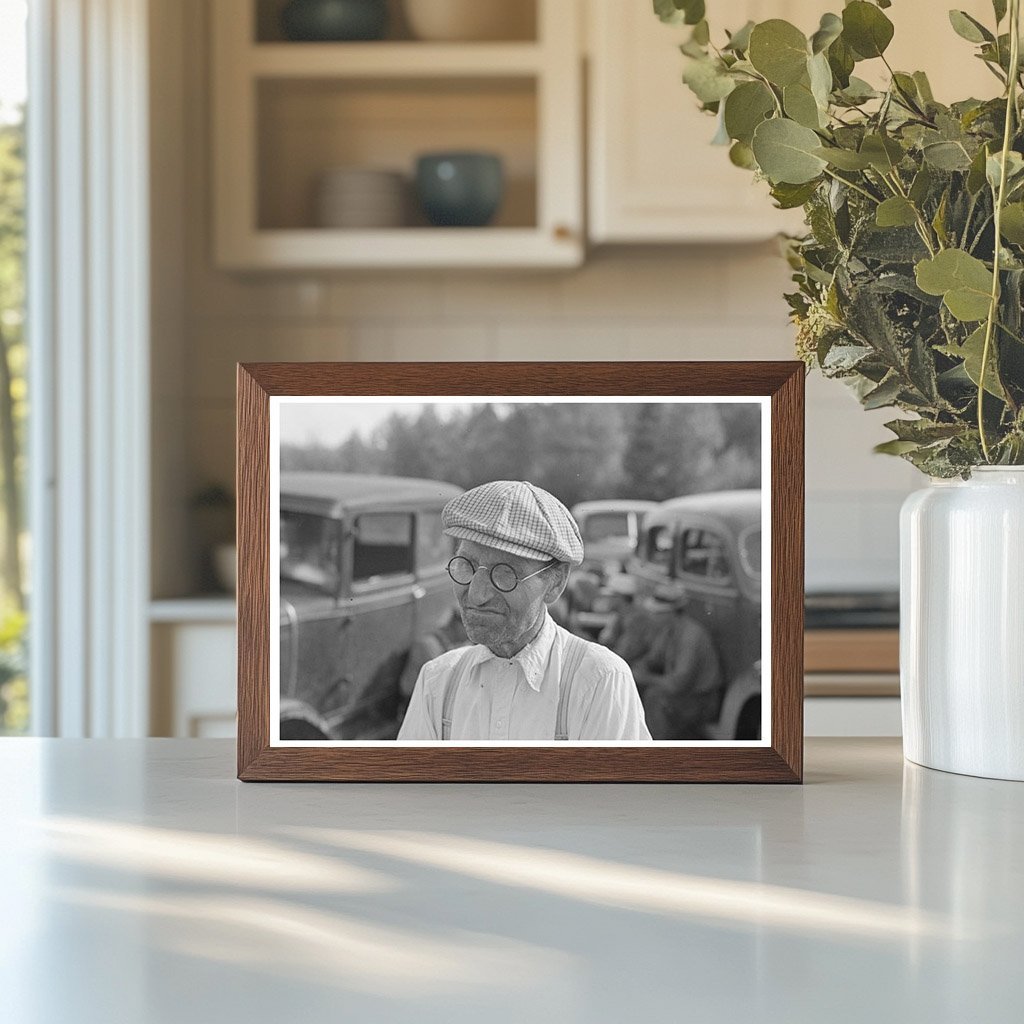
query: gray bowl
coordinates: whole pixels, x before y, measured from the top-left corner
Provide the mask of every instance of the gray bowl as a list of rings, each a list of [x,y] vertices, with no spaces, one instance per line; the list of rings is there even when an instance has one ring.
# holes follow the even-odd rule
[[[281,11],[281,23],[285,38],[294,41],[368,41],[382,38],[387,28],[388,12],[386,0],[291,0]]]
[[[502,160],[495,154],[479,152],[441,152],[421,155],[416,164],[416,191],[423,209],[430,223],[436,226],[478,227],[488,224],[498,211],[504,194],[504,176]]]

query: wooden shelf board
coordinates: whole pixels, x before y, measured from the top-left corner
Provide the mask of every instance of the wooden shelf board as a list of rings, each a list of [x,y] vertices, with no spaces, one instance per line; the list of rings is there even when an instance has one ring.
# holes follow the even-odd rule
[[[583,257],[577,239],[554,239],[549,232],[534,228],[411,228],[374,231],[311,229],[257,231],[245,238],[237,249],[224,246],[219,253],[219,265],[236,269],[343,267],[455,267],[577,266]]]
[[[253,76],[259,78],[279,77],[300,78],[405,78],[423,76],[436,80],[452,77],[533,76],[541,70],[543,50],[535,43],[500,43],[440,44],[409,42],[391,43],[274,43],[256,44],[249,48],[245,63]]]

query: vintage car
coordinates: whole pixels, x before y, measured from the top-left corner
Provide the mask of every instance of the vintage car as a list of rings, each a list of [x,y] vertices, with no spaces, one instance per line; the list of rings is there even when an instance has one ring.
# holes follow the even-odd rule
[[[584,559],[583,568],[607,572],[613,562],[618,567],[623,566],[635,549],[644,515],[658,506],[658,502],[626,499],[607,499],[582,502],[572,507],[571,512],[579,526],[584,545]]]
[[[283,472],[280,481],[280,694],[282,739],[347,739],[394,738],[401,720],[399,680],[413,642],[440,629],[456,610],[446,566],[454,546],[442,532],[440,509],[462,488],[431,480],[320,472]]]
[[[645,513],[659,506],[657,502],[625,499],[605,499],[582,502],[574,506],[571,511],[579,526],[584,545],[583,564],[574,570],[566,596],[566,626],[581,635],[593,637],[609,622],[616,599],[608,585],[609,577],[621,571],[636,548]]]
[[[718,721],[708,726],[707,739],[755,739],[760,737],[761,705],[761,491],[755,490],[704,493],[666,501],[646,515],[634,558],[627,569],[636,582],[637,600],[654,599],[664,604],[685,601],[685,612],[706,627],[717,651],[725,683]]]

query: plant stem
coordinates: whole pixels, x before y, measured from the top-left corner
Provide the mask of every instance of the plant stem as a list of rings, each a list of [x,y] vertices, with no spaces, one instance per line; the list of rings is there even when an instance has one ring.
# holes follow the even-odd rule
[[[894,168],[891,175],[882,175],[883,179],[888,182],[897,194],[911,205],[917,221],[916,227],[918,233],[929,252],[930,256],[935,257],[936,251],[931,240],[931,233],[928,225],[921,212],[915,204],[911,202],[898,176],[898,172]],[[935,242],[941,246],[940,240],[936,237]]]
[[[1010,72],[1007,77],[1006,110],[998,190],[995,197],[993,273],[988,317],[986,323],[978,387],[978,420],[980,441],[986,462],[991,463],[991,454],[984,422],[984,401],[986,374],[991,353],[992,338],[998,312],[1001,241],[1001,218],[1005,199],[1008,157],[1011,146],[1013,122],[1016,114],[1016,90],[1018,83],[1019,59],[1019,22],[1020,0],[1010,0]]]
[[[877,206],[880,200],[860,186],[837,175],[826,167],[823,172],[833,179],[850,188],[864,196]]]

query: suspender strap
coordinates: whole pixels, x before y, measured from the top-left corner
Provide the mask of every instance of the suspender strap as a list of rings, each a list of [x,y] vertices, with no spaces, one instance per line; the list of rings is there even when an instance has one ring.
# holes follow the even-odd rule
[[[442,707],[442,728],[441,739],[446,741],[451,738],[453,712],[459,677],[458,673],[452,673],[446,682],[444,691]]]
[[[587,651],[588,643],[570,632],[565,637],[566,641],[559,683],[559,698],[556,721],[555,741],[568,741],[568,712],[570,695],[577,672]]]
[[[556,717],[556,727],[554,739],[558,741],[568,741],[568,708],[574,680],[578,670],[587,651],[588,643],[571,633],[567,633],[559,683],[559,698]],[[451,737],[453,714],[459,679],[458,673],[453,673],[446,682],[442,702],[441,740],[448,741]]]

